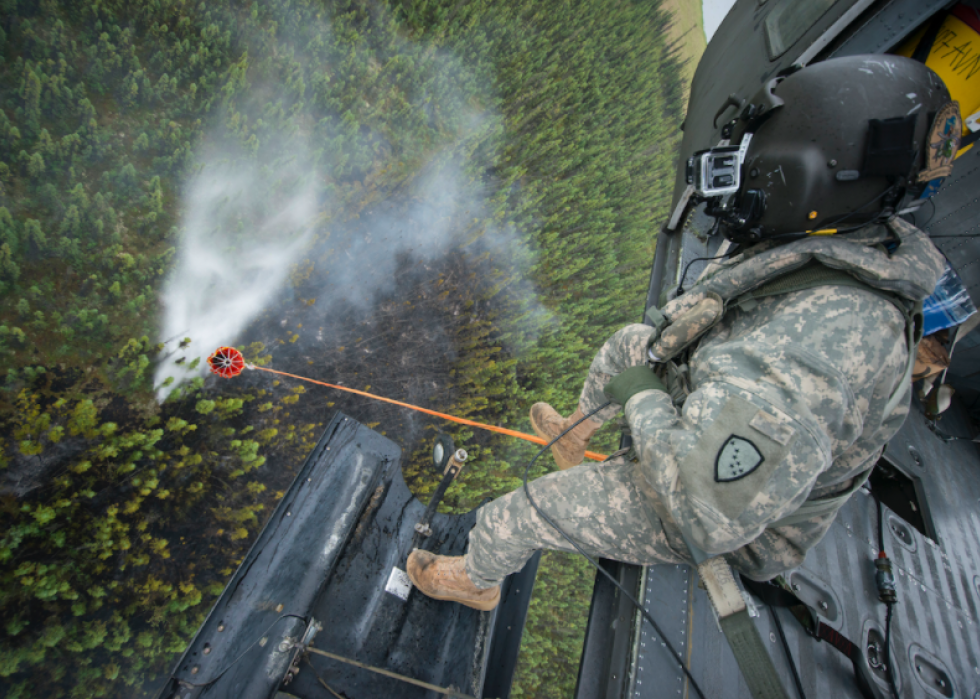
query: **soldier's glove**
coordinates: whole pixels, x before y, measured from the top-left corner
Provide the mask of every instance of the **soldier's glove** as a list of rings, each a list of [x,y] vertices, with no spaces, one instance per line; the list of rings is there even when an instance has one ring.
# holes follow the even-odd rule
[[[603,389],[606,396],[619,405],[625,406],[629,399],[636,394],[651,389],[655,390],[666,391],[665,385],[645,364],[626,369],[611,380]]]

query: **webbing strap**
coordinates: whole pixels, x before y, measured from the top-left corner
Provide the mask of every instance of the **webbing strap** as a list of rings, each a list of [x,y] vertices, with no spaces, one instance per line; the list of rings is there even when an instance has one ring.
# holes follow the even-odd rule
[[[720,619],[720,624],[736,659],[744,679],[755,699],[788,699],[788,695],[776,671],[766,647],[759,632],[746,609],[733,615]]]
[[[652,306],[645,312],[645,318],[658,332],[664,328],[667,325],[669,321],[658,308]]]
[[[842,493],[832,496],[806,501],[792,514],[770,523],[766,528],[774,528],[786,526],[794,526],[814,518],[828,515],[837,512],[850,497],[854,493],[863,486],[870,475],[872,468],[855,476],[851,485]]]
[[[880,695],[871,676],[868,664],[862,649],[843,635],[819,620],[816,611],[803,602],[797,595],[784,587],[768,583],[757,582],[742,576],[742,582],[750,592],[771,607],[788,608],[801,624],[808,635],[827,642],[851,661],[858,690],[865,699],[880,699]]]
[[[856,659],[857,649],[853,642],[822,622],[819,622],[819,624],[816,636],[821,639],[829,643],[844,655],[853,661]]]
[[[895,305],[904,316],[908,316],[911,303],[894,294],[882,290],[862,281],[845,271],[829,267],[817,261],[811,261],[802,267],[776,278],[733,300],[736,305],[743,305],[749,301],[771,296],[812,289],[821,286],[843,286],[861,289],[873,293]]]
[[[719,623],[737,661],[741,672],[753,696],[757,699],[788,699],[788,695],[756,626],[752,620],[731,568],[723,558],[715,557],[705,561],[698,566],[700,577],[704,582],[711,602],[719,618]]]

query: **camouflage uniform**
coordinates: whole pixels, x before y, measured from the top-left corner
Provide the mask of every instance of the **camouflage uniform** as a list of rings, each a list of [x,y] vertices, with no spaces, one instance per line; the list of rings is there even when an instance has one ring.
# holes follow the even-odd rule
[[[533,498],[545,512],[590,554],[638,564],[700,561],[706,556],[723,555],[736,568],[754,579],[766,579],[798,565],[828,530],[837,512],[782,527],[778,521],[794,513],[805,501],[840,493],[864,478],[907,415],[911,385],[901,386],[907,359],[906,318],[892,303],[868,288],[827,285],[730,306],[697,345],[689,359],[691,392],[679,410],[666,392],[649,390],[634,395],[625,407],[638,460],[618,458],[602,464],[585,464],[535,480],[529,487]],[[902,243],[892,255],[873,243],[888,235],[883,225],[845,236],[811,238],[777,247],[766,244],[737,257],[687,294],[664,307],[664,315],[671,319],[709,294],[732,300],[778,274],[814,261],[848,272],[867,284],[917,302],[932,292],[944,268],[944,259],[924,234],[895,218],[887,224]],[[489,587],[516,570],[539,548],[574,550],[527,503],[522,487],[480,509],[466,558],[467,573],[479,587]],[[578,407],[586,414],[608,400],[601,390],[612,377],[626,368],[644,363],[655,328],[633,324],[615,333],[594,358]],[[605,421],[613,417],[619,406],[610,406],[596,415]],[[892,395],[901,399],[889,415],[883,412]]]

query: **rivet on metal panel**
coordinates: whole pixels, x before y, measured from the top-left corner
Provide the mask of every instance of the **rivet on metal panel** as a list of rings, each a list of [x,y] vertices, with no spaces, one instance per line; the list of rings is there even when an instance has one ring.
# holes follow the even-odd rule
[[[284,607],[284,605],[280,603],[276,606],[275,611],[278,613],[283,611]]]
[[[770,632],[769,635],[770,641],[773,643],[777,642],[776,641],[776,637],[774,632]]]
[[[915,465],[921,467],[922,463],[922,458],[920,454],[916,448],[912,445],[908,445],[908,451]]]
[[[199,666],[196,665],[191,668],[191,674],[195,674],[196,675],[199,671]]]

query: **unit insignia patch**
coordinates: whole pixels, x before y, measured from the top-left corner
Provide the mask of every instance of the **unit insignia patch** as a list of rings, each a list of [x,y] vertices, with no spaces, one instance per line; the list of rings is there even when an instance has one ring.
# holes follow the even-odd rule
[[[927,182],[937,178],[946,177],[951,173],[955,157],[960,145],[962,130],[962,119],[958,102],[952,101],[943,106],[937,114],[927,137],[928,142],[925,168],[920,172],[918,178],[918,182]]]
[[[732,434],[723,444],[717,455],[715,465],[715,482],[728,482],[740,479],[748,475],[759,467],[763,463],[764,458],[756,446],[749,440]]]

